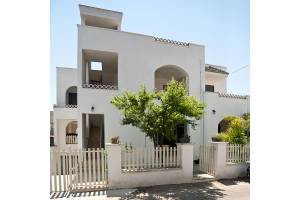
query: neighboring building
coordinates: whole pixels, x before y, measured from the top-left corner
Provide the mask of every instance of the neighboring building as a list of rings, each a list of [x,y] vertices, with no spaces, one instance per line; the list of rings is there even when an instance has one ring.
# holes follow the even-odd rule
[[[131,144],[135,147],[143,147],[154,144],[136,128],[131,126],[122,126],[120,112],[110,102],[113,96],[120,94],[125,90],[137,91],[141,84],[145,84],[147,88],[161,90],[173,78],[186,84],[188,88],[189,95],[193,95],[198,99],[206,102],[206,112],[204,118],[199,121],[199,126],[194,130],[189,126],[177,128],[182,137],[189,134],[192,145],[194,144],[195,157],[198,157],[199,144],[210,142],[212,136],[216,134],[218,129],[218,124],[226,115],[241,115],[249,111],[249,96],[228,95],[226,86],[228,74],[225,67],[210,65],[205,65],[205,49],[203,45],[169,40],[140,34],[121,31],[122,14],[123,13],[80,5],[81,24],[77,25],[78,31],[77,68],[65,68],[57,67],[57,103],[54,107],[54,144],[61,148],[89,148],[104,147],[105,142],[109,142],[111,137],[119,136],[121,142]]]
[[[50,111],[50,146],[54,146],[54,131],[53,126],[54,128],[53,119],[53,111]]]

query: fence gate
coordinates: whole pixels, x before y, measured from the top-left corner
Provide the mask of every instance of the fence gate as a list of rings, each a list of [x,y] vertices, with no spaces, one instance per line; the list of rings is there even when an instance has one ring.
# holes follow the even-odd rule
[[[215,164],[216,146],[213,144],[202,144],[201,146],[200,144],[200,149],[199,166],[199,170],[208,174],[215,176]]]
[[[75,191],[87,191],[98,190],[107,187],[107,155],[105,150],[97,148],[98,149],[89,149],[63,150],[51,150],[50,155],[50,162],[51,166],[50,177],[50,192]]]

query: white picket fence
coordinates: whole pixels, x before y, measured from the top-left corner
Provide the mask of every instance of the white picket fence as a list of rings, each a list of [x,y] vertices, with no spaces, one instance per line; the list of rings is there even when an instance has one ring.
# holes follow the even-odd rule
[[[50,161],[51,165],[50,170],[50,192],[74,191],[79,190],[93,190],[106,187],[107,183],[107,159],[105,150],[97,148],[98,149],[89,149],[67,150],[69,151],[56,149],[50,151]]]
[[[180,148],[172,147],[158,147],[156,148],[133,149],[129,150],[123,149],[122,152],[122,170],[125,171],[139,171],[151,169],[172,168],[177,168],[181,166],[181,155]]]
[[[201,145],[200,146],[199,166],[199,170],[203,172],[207,173],[213,176],[215,176],[215,166],[216,146],[213,144],[203,144]]]
[[[233,144],[227,144],[226,151],[226,162],[231,163],[241,163],[245,162],[250,161],[250,144],[243,145]]]

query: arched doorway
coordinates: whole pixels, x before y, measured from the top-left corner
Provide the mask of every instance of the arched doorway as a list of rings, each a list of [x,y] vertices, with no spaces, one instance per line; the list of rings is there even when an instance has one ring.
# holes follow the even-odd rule
[[[73,87],[69,87],[66,92],[66,105],[77,105],[77,87],[75,86],[71,86]]]
[[[66,144],[76,144],[78,143],[78,139],[77,135],[78,137],[77,126],[77,121],[71,121],[71,123],[70,121],[66,127]]]
[[[187,72],[183,69],[175,65],[164,65],[166,66],[162,66],[155,70],[155,89],[158,90],[162,90],[166,87],[167,83],[173,79],[184,83],[186,86],[188,91],[188,76]]]

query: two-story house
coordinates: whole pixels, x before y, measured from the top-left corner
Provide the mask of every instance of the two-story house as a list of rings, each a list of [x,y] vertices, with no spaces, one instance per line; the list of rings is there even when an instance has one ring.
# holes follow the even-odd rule
[[[95,148],[104,147],[105,142],[109,142],[111,137],[119,136],[122,143],[131,144],[135,147],[144,147],[154,144],[138,129],[131,126],[124,126],[120,124],[121,119],[120,112],[110,102],[113,96],[120,94],[126,90],[137,91],[140,85],[144,83],[149,90],[162,90],[169,80],[173,79],[184,82],[188,89],[189,94],[206,103],[206,111],[195,130],[188,126],[178,128],[181,136],[188,135],[193,146],[197,158],[199,144],[210,142],[212,137],[218,132],[218,124],[226,115],[241,115],[249,111],[249,96],[228,95],[226,86],[228,74],[225,67],[205,64],[205,47],[202,45],[176,41],[135,33],[121,31],[122,13],[114,11],[80,5],[81,23],[77,25],[78,32],[77,57],[77,68],[65,68],[57,67],[56,71],[57,81],[57,102],[54,106],[53,120],[54,124],[54,144],[61,148]]]

